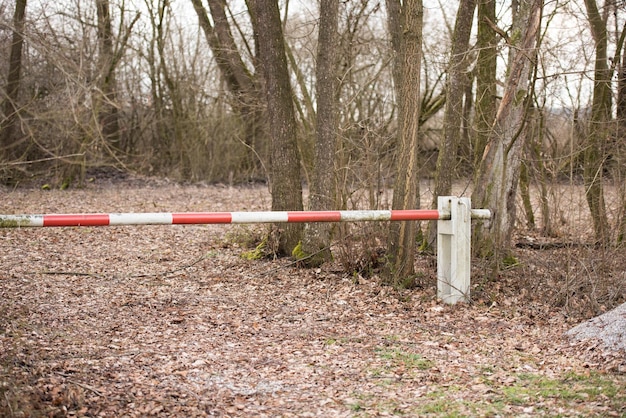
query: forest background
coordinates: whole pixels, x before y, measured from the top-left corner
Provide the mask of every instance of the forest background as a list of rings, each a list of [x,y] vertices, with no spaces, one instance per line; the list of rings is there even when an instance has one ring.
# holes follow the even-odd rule
[[[49,2],[19,0],[0,3],[1,92],[0,175],[5,185],[38,184],[57,188],[80,187],[99,171],[115,170],[168,177],[175,180],[235,184],[266,181],[272,194],[272,210],[325,209],[403,209],[432,206],[438,195],[471,194],[474,207],[490,208],[494,215],[490,223],[474,227],[474,254],[491,259],[494,272],[516,263],[514,231],[526,233],[523,245],[589,245],[608,260],[623,252],[622,242],[626,228],[625,135],[626,117],[626,7],[621,1],[569,0],[543,1],[536,0],[439,2],[414,0],[301,2],[197,0],[108,0]],[[427,252],[433,246],[434,230],[414,223],[368,226],[363,260],[381,266],[386,282],[407,288],[416,284],[413,257],[418,247]],[[350,230],[318,224],[273,231],[270,249],[273,254],[290,254],[313,267],[331,259],[332,241],[350,235]],[[613,271],[608,293],[611,305],[623,299],[624,272]],[[567,207],[572,188],[581,190],[585,201]],[[433,200],[421,199],[425,180]]]

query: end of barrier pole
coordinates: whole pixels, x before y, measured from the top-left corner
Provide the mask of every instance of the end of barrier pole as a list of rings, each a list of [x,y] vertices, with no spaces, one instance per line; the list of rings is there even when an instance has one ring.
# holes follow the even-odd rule
[[[491,219],[491,211],[488,209],[471,209],[471,219],[487,220]]]

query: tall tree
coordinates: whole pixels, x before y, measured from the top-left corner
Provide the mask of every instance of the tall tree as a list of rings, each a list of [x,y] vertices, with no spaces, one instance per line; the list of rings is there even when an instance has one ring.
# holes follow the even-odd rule
[[[586,12],[595,46],[594,79],[592,106],[587,145],[584,152],[584,165],[583,176],[587,201],[592,217],[596,241],[603,243],[607,243],[609,239],[609,229],[604,198],[603,169],[604,153],[609,132],[612,115],[612,93],[611,86],[612,70],[609,66],[607,40],[608,39],[606,18],[600,14],[595,0],[585,0]]]
[[[258,45],[258,54],[264,78],[269,128],[271,138],[270,151],[270,189],[272,197],[272,211],[303,210],[299,154],[296,141],[296,125],[292,91],[288,69],[281,22],[277,0],[251,0],[247,3],[252,10],[254,30]],[[284,255],[290,254],[299,243],[302,237],[303,224],[291,223],[279,229],[277,252]]]
[[[507,77],[503,94],[475,182],[475,187],[472,197],[473,205],[491,209],[493,214],[488,233],[482,225],[477,225],[473,235],[478,252],[495,254],[499,251],[507,251],[510,244],[510,238],[515,220],[516,198],[519,179],[521,155],[525,138],[524,129],[530,94],[530,78],[536,57],[535,48],[540,27],[543,4],[543,0],[519,0],[519,10],[514,10],[512,31],[508,39],[510,48]]]
[[[496,75],[497,69],[497,34],[494,28],[496,21],[496,7],[495,0],[477,0],[477,38],[476,47],[478,54],[476,65],[476,93],[472,140],[473,148],[474,167],[478,167],[482,158],[484,150],[490,134],[497,107]]]
[[[393,209],[413,209],[419,207],[419,179],[418,174],[419,164],[418,160],[419,148],[418,136],[420,113],[420,83],[422,52],[423,7],[422,0],[387,0],[388,24],[392,46],[395,56],[393,74],[398,110],[398,142],[396,152],[396,162],[397,172],[395,180],[392,205]],[[414,278],[414,257],[418,227],[417,222],[391,222],[388,239],[389,255],[387,281],[394,286],[412,286]]]
[[[314,149],[314,163],[309,193],[309,202],[310,210],[329,210],[335,206],[335,194],[336,190],[334,165],[337,146],[337,127],[338,123],[337,110],[337,93],[338,89],[337,64],[338,20],[339,0],[320,0],[320,16],[318,34],[316,77],[317,81],[316,90],[317,115],[316,120],[316,141]],[[309,257],[304,262],[310,266],[316,266],[331,259],[330,245],[332,225],[327,223],[312,223],[306,225],[302,248],[304,254]]]
[[[9,65],[6,88],[6,93],[4,103],[4,117],[0,126],[0,158],[5,161],[9,161],[17,157],[16,149],[19,145],[20,141],[16,134],[16,123],[18,119],[19,106],[18,104],[22,65],[22,52],[24,40],[23,34],[25,23],[26,0],[16,0],[13,21],[13,33],[10,52]]]
[[[115,53],[113,45],[113,35],[109,1],[107,0],[96,0],[97,18],[97,34],[99,49],[99,58],[98,67],[100,71],[99,88],[101,92],[96,108],[98,113],[98,120],[103,138],[108,142],[114,143],[119,140],[119,121],[118,108],[116,102],[116,83],[115,70],[116,62]]]
[[[262,145],[266,136],[265,111],[262,92],[254,71],[247,67],[237,46],[226,13],[226,2],[222,0],[207,0],[213,24],[201,0],[191,0],[208,44],[212,51],[228,90],[232,97],[232,108],[241,117],[244,128],[244,141],[250,151],[246,157],[244,170],[249,170],[257,168],[258,160],[254,152],[262,153]]]
[[[443,128],[444,132],[438,155],[435,179],[433,206],[437,206],[437,197],[451,194],[455,160],[461,139],[461,129],[464,123],[464,97],[468,82],[467,69],[469,62],[468,52],[469,48],[469,42],[476,2],[472,0],[461,0],[457,14],[453,35],[446,82],[446,98]],[[435,228],[429,228],[429,243],[435,240]]]
[[[117,101],[117,91],[116,70],[123,56],[134,26],[141,16],[138,11],[127,27],[124,27],[124,9],[121,10],[119,31],[117,39],[113,32],[109,0],[96,0],[98,52],[98,65],[99,73],[98,84],[99,94],[95,96],[95,108],[102,138],[110,144],[117,144],[120,139],[120,124],[119,105]]]
[[[617,178],[621,188],[622,210],[621,220],[618,226],[617,243],[623,243],[626,239],[626,52],[622,44],[621,49],[622,56],[620,60],[617,82],[617,101],[616,105],[617,129],[617,134],[615,154],[617,161]]]

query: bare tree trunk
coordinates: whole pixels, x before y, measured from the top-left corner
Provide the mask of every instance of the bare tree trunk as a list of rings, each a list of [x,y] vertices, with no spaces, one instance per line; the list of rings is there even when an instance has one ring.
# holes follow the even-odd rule
[[[396,152],[396,163],[397,171],[394,187],[392,207],[396,209],[413,209],[419,207],[419,191],[418,162],[419,146],[418,137],[420,113],[420,82],[422,51],[423,6],[421,0],[408,0],[400,4],[400,0],[387,0],[389,21],[388,25],[396,58],[394,64],[394,81],[399,111],[398,120],[398,144]],[[417,222],[392,222],[390,226],[388,241],[389,253],[388,271],[386,280],[394,286],[409,287],[414,283],[414,263],[418,226]]]
[[[232,106],[235,112],[240,116],[245,127],[244,143],[249,147],[250,151],[246,157],[244,170],[255,170],[259,168],[259,162],[254,152],[261,152],[262,146],[266,137],[265,108],[263,102],[261,89],[257,82],[255,75],[247,68],[237,47],[225,13],[225,2],[221,0],[208,0],[213,25],[209,19],[201,0],[191,0],[208,44],[214,54],[216,62],[228,89],[233,97]],[[251,12],[253,20],[255,15]]]
[[[622,56],[618,73],[617,115],[617,144],[615,154],[617,169],[616,179],[620,191],[621,207],[617,238],[617,243],[623,243],[626,239],[626,51],[622,48]]]
[[[17,148],[21,142],[15,133],[18,117],[19,107],[18,105],[22,63],[23,33],[25,20],[26,0],[16,0],[13,22],[14,26],[13,31],[6,88],[6,96],[4,102],[4,118],[0,126],[0,161],[10,161],[17,158]]]
[[[337,64],[338,16],[339,0],[320,0],[320,21],[319,25],[316,75],[317,83],[316,98],[317,106],[315,156],[309,194],[310,210],[330,210],[336,205],[336,192],[335,169],[334,165],[337,146],[337,126],[338,122],[337,111],[337,95],[338,89]],[[308,266],[316,266],[332,259],[330,247],[332,225],[328,223],[311,223],[306,226],[302,249],[304,254],[310,257],[304,261]]]
[[[535,123],[536,125],[535,133],[529,141],[529,159],[534,163],[528,165],[536,167],[536,171],[539,177],[540,197],[540,210],[542,221],[542,232],[548,236],[555,236],[555,230],[553,226],[552,211],[550,203],[548,186],[550,179],[554,174],[550,175],[545,162],[546,156],[543,150],[543,144],[545,144],[548,130],[546,126],[546,113],[544,108],[536,109]]]
[[[115,54],[113,47],[113,38],[109,0],[96,0],[97,18],[98,26],[97,35],[99,47],[99,66],[100,72],[99,87],[101,95],[98,95],[96,109],[99,126],[103,139],[109,143],[114,143],[118,142],[120,133],[118,108],[116,102],[116,91],[117,87],[116,83],[115,70],[116,63]]]
[[[272,198],[272,210],[303,210],[299,154],[296,141],[296,129],[293,96],[287,64],[282,28],[277,0],[256,0],[248,2],[254,12],[255,33],[258,39],[259,57],[265,81],[269,128],[271,137],[270,164],[270,186]],[[283,255],[291,254],[292,250],[299,244],[302,236],[303,224],[285,224],[279,234],[277,252]]]
[[[508,251],[511,235],[516,217],[516,197],[520,171],[520,163],[525,137],[524,129],[529,92],[529,81],[535,58],[535,47],[541,22],[542,0],[521,0],[519,10],[515,16],[510,40],[512,44],[507,79],[503,96],[498,109],[490,138],[486,146],[472,197],[473,205],[491,209],[493,215],[488,233],[482,225],[478,224],[473,235],[476,244],[475,248],[481,253],[498,255],[499,251]]]
[[[606,22],[600,14],[595,0],[585,0],[588,18],[595,45],[594,83],[590,125],[590,131],[588,135],[588,141],[584,154],[585,161],[583,175],[587,201],[592,217],[596,241],[605,244],[609,242],[609,228],[604,197],[603,172],[604,151],[606,147],[606,140],[609,135],[611,117],[612,97],[611,84],[612,72],[608,65],[607,38]]]
[[[438,156],[432,207],[437,208],[437,197],[451,194],[455,160],[461,139],[461,129],[464,123],[464,96],[467,84],[467,74],[469,41],[475,8],[475,0],[461,0],[457,14],[452,43],[451,52],[446,83],[446,98],[444,120],[444,133]],[[432,222],[429,227],[428,240],[429,245],[435,240],[436,231]]]
[[[476,102],[475,106],[473,143],[474,167],[478,169],[487,142],[490,135],[497,108],[496,76],[497,64],[497,42],[496,33],[492,26],[496,21],[496,13],[495,0],[478,0],[477,41],[478,58],[476,65]]]

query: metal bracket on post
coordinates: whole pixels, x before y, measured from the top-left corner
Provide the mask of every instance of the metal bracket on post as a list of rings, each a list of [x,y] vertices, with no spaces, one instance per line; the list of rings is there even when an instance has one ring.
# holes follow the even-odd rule
[[[470,285],[471,241],[471,199],[466,197],[460,198],[456,197],[440,196],[438,200],[438,211],[451,214],[449,220],[439,219],[437,226],[437,281],[438,297],[445,303],[454,304],[460,301],[469,302]]]

